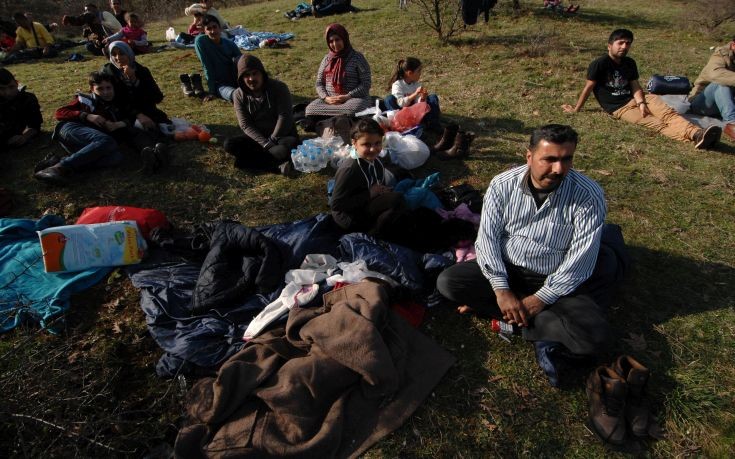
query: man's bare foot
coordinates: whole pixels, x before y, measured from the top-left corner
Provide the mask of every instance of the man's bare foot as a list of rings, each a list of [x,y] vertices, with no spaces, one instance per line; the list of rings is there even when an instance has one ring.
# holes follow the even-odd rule
[[[473,308],[470,307],[466,305],[462,305],[457,307],[457,312],[460,314],[469,314],[474,312]]]

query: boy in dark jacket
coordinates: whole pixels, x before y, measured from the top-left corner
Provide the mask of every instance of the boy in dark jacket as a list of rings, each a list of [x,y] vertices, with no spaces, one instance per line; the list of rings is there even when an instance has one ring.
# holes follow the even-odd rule
[[[19,147],[25,144],[39,133],[42,122],[42,117],[38,101],[34,94],[25,91],[24,87],[20,88],[18,83],[10,71],[4,68],[0,68],[0,145],[3,150],[9,147]]]
[[[239,168],[272,171],[280,170],[284,175],[293,176],[294,170],[290,158],[290,151],[300,143],[293,118],[291,94],[286,84],[269,77],[261,61],[253,55],[245,54],[238,62],[238,88],[233,95],[233,105],[240,127],[245,135],[234,137],[226,140],[224,150],[236,157],[235,166]]]
[[[156,144],[146,132],[133,126],[134,118],[128,108],[115,103],[114,78],[110,75],[92,71],[89,78],[90,94],[79,93],[71,103],[56,110],[55,116],[58,122],[53,135],[70,154],[62,159],[56,164],[35,173],[34,177],[41,181],[53,184],[65,184],[73,173],[83,169],[109,167],[119,164],[124,159],[117,142],[127,142],[140,152],[145,169],[153,169],[164,144]]]

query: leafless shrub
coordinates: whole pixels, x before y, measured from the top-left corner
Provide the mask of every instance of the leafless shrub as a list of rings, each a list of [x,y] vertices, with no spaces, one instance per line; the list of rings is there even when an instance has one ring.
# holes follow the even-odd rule
[[[461,9],[461,0],[412,0],[412,2],[418,9],[424,23],[437,33],[439,40],[446,41],[451,37],[457,34],[462,30]]]

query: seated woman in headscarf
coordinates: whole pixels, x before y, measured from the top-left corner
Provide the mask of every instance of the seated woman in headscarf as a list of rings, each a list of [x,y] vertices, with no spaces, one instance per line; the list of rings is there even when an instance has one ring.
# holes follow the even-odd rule
[[[114,79],[115,92],[116,98],[127,104],[135,115],[138,122],[147,130],[158,130],[161,123],[171,123],[169,116],[155,106],[162,101],[164,96],[148,68],[136,62],[134,53],[127,43],[120,41],[115,41],[110,44],[108,48],[110,62],[105,64],[101,69],[102,73],[112,75]]]
[[[362,53],[353,49],[350,43],[349,34],[343,26],[335,23],[328,26],[325,33],[325,37],[329,48],[328,54],[323,58],[317,74],[316,83],[316,88],[319,98],[311,102],[306,108],[306,116],[310,121],[307,125],[315,122],[322,118],[343,115],[351,116],[369,107],[371,103],[369,96],[371,85],[371,73],[369,65]]]

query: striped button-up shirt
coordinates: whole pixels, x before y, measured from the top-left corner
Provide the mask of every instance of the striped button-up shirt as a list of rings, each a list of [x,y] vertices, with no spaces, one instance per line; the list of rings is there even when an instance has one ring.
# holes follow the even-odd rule
[[[478,264],[494,290],[509,289],[506,262],[546,276],[544,285],[534,294],[544,303],[553,304],[558,298],[570,294],[592,274],[598,254],[602,227],[606,216],[606,205],[602,189],[596,182],[573,170],[569,171],[557,189],[550,193],[539,209],[537,207],[528,185],[528,166],[521,166],[500,174],[492,180],[484,198],[479,232],[475,245]]]

